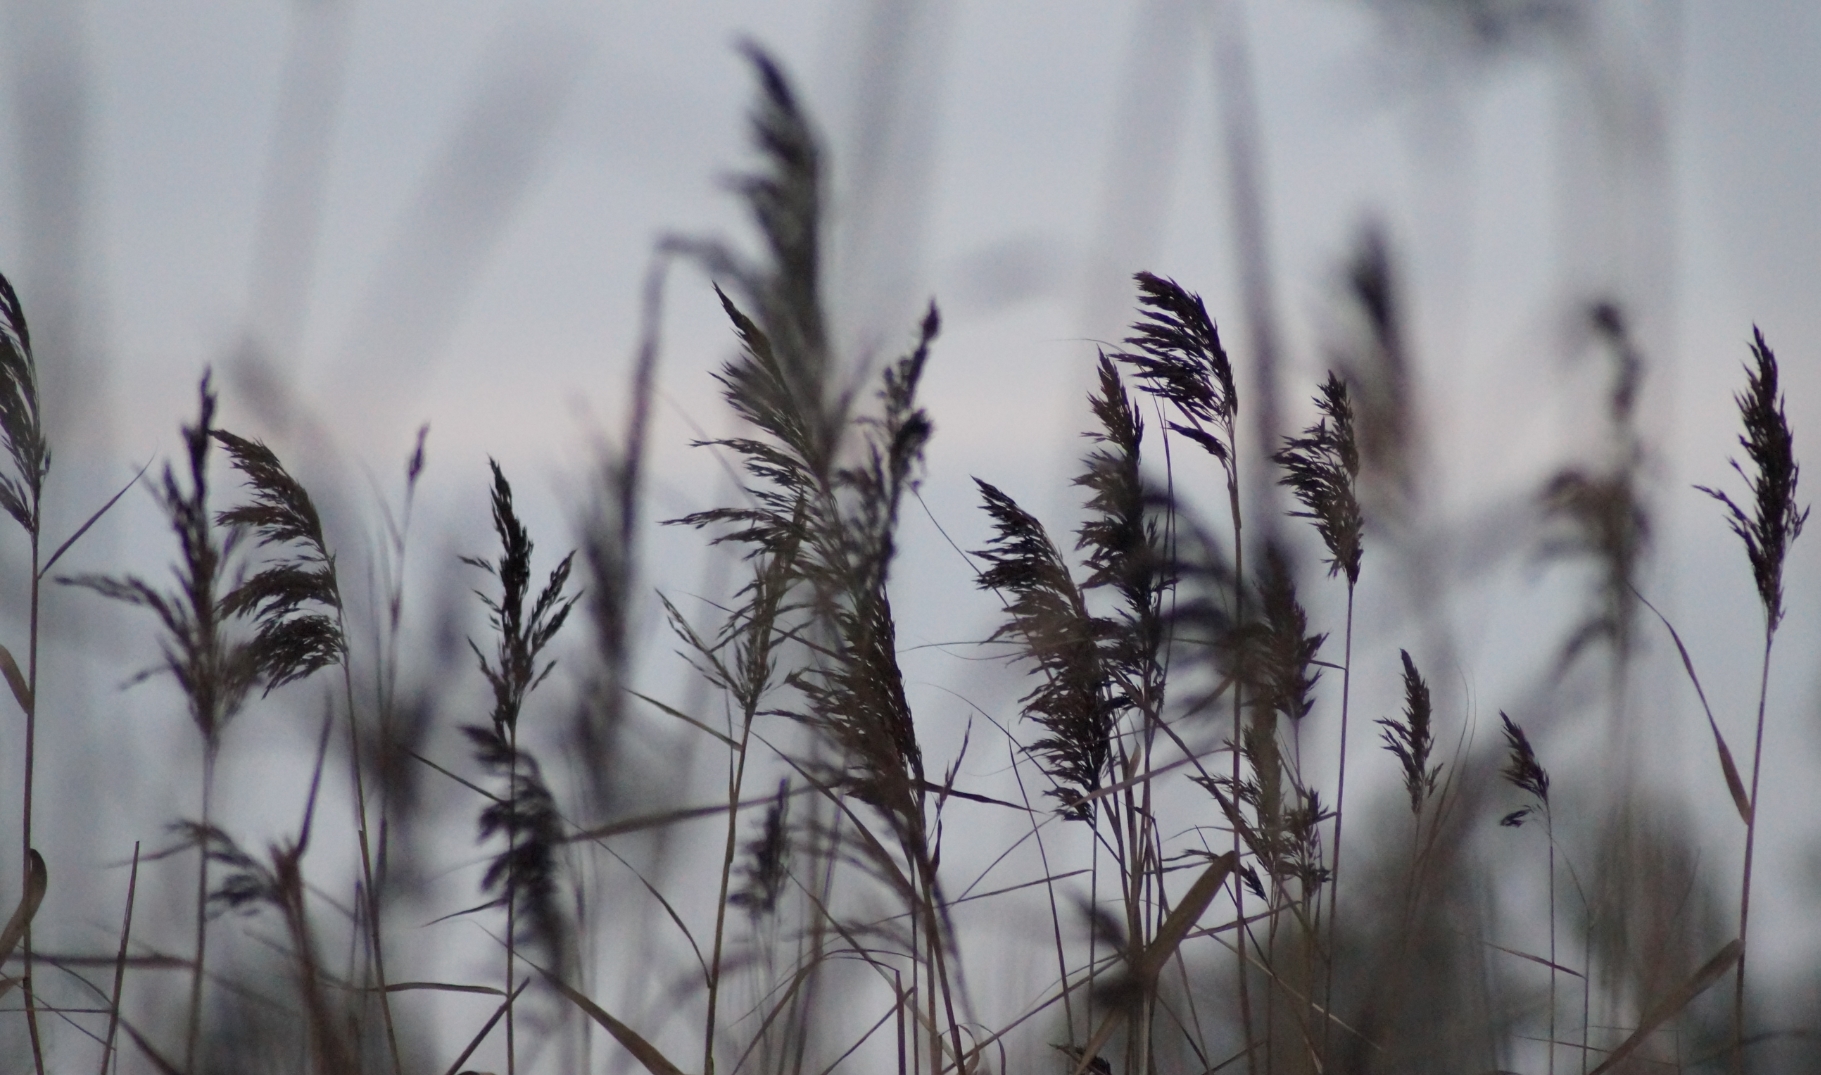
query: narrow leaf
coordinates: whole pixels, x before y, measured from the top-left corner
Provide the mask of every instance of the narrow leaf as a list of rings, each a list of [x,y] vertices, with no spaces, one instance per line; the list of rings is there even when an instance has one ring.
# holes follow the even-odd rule
[[[0,644],[0,671],[4,677],[23,713],[28,715],[34,712],[33,705],[34,701],[32,693],[14,657],[4,646]]]
[[[660,710],[701,730],[719,740],[737,752],[741,749],[740,743],[726,735],[668,705],[635,690],[629,690],[628,693],[652,705]]]
[[[1641,1019],[1636,1030],[1615,1049],[1589,1075],[1602,1075],[1620,1063],[1634,1051],[1660,1026],[1674,1016],[1731,969],[1742,955],[1742,944],[1736,938],[1724,947],[1688,980],[1664,998]]]
[[[495,987],[434,982],[404,982],[386,984],[384,992],[397,992],[423,990],[503,996],[503,990]]]
[[[463,1065],[478,1048],[504,1015],[513,1002],[524,990],[529,985],[531,980],[527,978],[514,991],[512,995],[503,1002],[488,1021],[483,1025],[464,1050],[447,1069],[446,1075],[457,1075],[461,1070]]]
[[[138,1047],[163,1075],[183,1075],[180,1069],[160,1055],[141,1033],[133,1025],[122,1018],[120,1022]]]
[[[630,1028],[613,1017],[588,998],[548,972],[539,968],[554,987],[592,1019],[604,1028],[643,1065],[650,1075],[683,1075],[682,1071],[661,1054],[656,1048]]]
[[[1674,627],[1658,609],[1634,589],[1634,594],[1663,624],[1670,634],[1677,648],[1687,674],[1702,704],[1716,744],[1716,748],[1724,777],[1741,818],[1747,825],[1751,824],[1753,809],[1731,752],[1723,738],[1695,671],[1690,655]]]
[[[83,523],[78,529],[57,548],[41,567],[39,573],[40,578],[46,577],[57,561],[137,483],[151,465],[149,460],[131,479]]]
[[[36,850],[29,850],[29,874],[18,906],[0,934],[0,964],[9,958],[24,935],[44,896],[48,885],[48,872],[43,859]]]
[[[1134,971],[1139,978],[1148,983],[1153,980],[1174,953],[1180,943],[1206,910],[1234,867],[1236,859],[1234,852],[1229,851],[1214,858],[1207,868],[1197,879],[1183,899],[1171,912],[1141,957],[1141,965]]]
[[[1487,941],[1482,941],[1486,946],[1507,954],[1580,978],[1585,977],[1582,973],[1537,955],[1510,948]]]

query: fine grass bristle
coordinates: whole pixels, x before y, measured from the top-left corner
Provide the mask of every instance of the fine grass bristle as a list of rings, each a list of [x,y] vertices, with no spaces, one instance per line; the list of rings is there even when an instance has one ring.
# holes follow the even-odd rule
[[[225,727],[241,709],[261,674],[260,652],[232,634],[231,621],[238,617],[227,610],[229,559],[234,545],[233,532],[219,533],[209,506],[209,449],[213,439],[217,399],[207,373],[200,381],[198,419],[181,429],[186,449],[187,485],[169,463],[154,494],[180,547],[175,590],[161,591],[137,576],[82,575],[58,578],[61,583],[86,588],[110,598],[149,609],[165,628],[162,668],[142,674],[139,679],[161,671],[174,677],[189,702],[190,714],[211,754],[217,750]]]

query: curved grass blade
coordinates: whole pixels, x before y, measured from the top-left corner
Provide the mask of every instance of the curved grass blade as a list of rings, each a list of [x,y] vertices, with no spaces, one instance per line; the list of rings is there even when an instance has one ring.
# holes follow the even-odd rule
[[[1742,955],[1743,945],[1737,938],[1725,946],[1690,978],[1651,1009],[1640,1021],[1637,1029],[1616,1048],[1588,1075],[1602,1075],[1622,1062],[1646,1040],[1649,1035],[1727,973]]]
[[[48,873],[43,857],[33,848],[28,852],[30,869],[19,904],[0,935],[0,963],[4,962],[23,938],[26,930],[36,913],[48,887]],[[10,980],[6,985],[0,985],[0,997],[10,990],[12,984]]]
[[[149,460],[137,473],[63,542],[57,548],[39,569],[39,578],[46,577],[59,559],[137,483],[152,464]]]
[[[33,713],[33,696],[28,684],[12,654],[4,646],[0,646],[0,671],[4,677],[23,713],[28,715]]]
[[[508,999],[502,1003],[492,1016],[481,1028],[463,1051],[447,1069],[446,1075],[457,1075],[461,1070],[463,1065],[478,1048],[493,1029],[504,1016],[508,1008],[530,983],[530,978],[522,982]]]
[[[1687,650],[1675,628],[1659,610],[1634,589],[1633,593],[1644,606],[1658,618],[1669,632],[1681,658],[1688,676],[1702,704],[1716,744],[1716,749],[1726,782],[1741,818],[1747,825],[1751,824],[1753,807],[1730,751],[1718,727]]]
[[[652,1075],[683,1075],[685,1074],[644,1038],[609,1014],[584,995],[540,967],[540,971],[554,987],[592,1019],[608,1031]]]

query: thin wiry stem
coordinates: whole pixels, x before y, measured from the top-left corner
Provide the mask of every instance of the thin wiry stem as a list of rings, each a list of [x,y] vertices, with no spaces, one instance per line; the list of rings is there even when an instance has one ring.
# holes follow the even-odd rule
[[[1746,960],[1749,948],[1744,945],[1748,932],[1755,844],[1756,823],[1759,815],[1759,789],[1770,661],[1775,627],[1767,627],[1762,660],[1750,789],[1751,814],[1747,826],[1741,885],[1739,935],[1742,944],[1735,977],[1734,1016],[1734,1048],[1733,1063],[1735,1071],[1743,1071],[1743,1059],[1746,977]]]
[[[1769,666],[1775,633],[1784,615],[1783,573],[1788,549],[1801,532],[1809,512],[1796,501],[1799,470],[1793,451],[1793,439],[1779,385],[1779,361],[1755,325],[1746,389],[1734,397],[1745,430],[1738,440],[1753,468],[1749,475],[1735,460],[1732,467],[1744,479],[1752,495],[1749,514],[1725,492],[1705,486],[1696,487],[1726,507],[1729,526],[1744,544],[1765,616],[1765,630],[1749,798],[1745,852],[1741,879],[1739,953],[1735,981],[1733,1070],[1743,1072],[1747,937],[1758,804],[1761,753],[1764,739]]]
[[[1338,902],[1342,847],[1350,701],[1351,657],[1353,634],[1355,584],[1350,581],[1348,586],[1346,619],[1343,648],[1341,718],[1333,845],[1333,857],[1330,876],[1329,937],[1324,1004],[1331,1017],[1323,1019],[1323,1055],[1327,1057],[1333,1006],[1333,983],[1335,966],[1338,962]]]
[[[29,536],[31,572],[29,607],[28,667],[23,698],[16,689],[17,669],[10,652],[4,656],[26,721],[22,805],[22,879],[32,876],[34,784],[36,753],[36,712],[41,583],[42,494],[50,463],[50,451],[41,425],[35,367],[29,327],[17,294],[5,276],[0,274],[0,442],[11,462],[11,474],[0,473],[0,505]],[[21,939],[23,964],[21,980],[35,1075],[45,1075],[34,985],[32,925],[28,919]]]

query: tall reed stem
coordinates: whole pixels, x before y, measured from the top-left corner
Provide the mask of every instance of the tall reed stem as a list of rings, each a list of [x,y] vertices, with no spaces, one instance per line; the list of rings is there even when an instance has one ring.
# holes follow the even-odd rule
[[[341,660],[349,723],[351,777],[354,785],[357,811],[357,830],[367,909],[368,942],[371,946],[375,981],[384,1026],[395,1075],[403,1075],[402,1060],[390,1006],[384,962],[380,919],[381,897],[373,869],[369,835],[368,813],[360,755],[361,747],[358,729],[358,719],[348,654],[344,650]],[[337,619],[341,637],[346,638],[345,615],[337,603]]]
[[[207,837],[211,825],[212,795],[218,747],[211,736],[204,742],[203,781],[201,796],[201,835],[196,843],[199,856],[195,920],[196,938],[193,958],[184,1067],[186,1071],[196,1071],[196,1053],[201,1031],[207,931],[207,903],[209,887],[209,861]]]
[[[23,840],[22,855],[26,865],[21,879],[31,877],[32,826],[35,758],[35,739],[41,579],[39,505],[34,494],[30,532],[31,568],[27,681],[25,767],[23,797]],[[44,1075],[45,1071],[38,1021],[32,970],[33,965],[32,926],[28,918],[22,940],[23,971],[21,981],[36,1075]]]
[[[1353,634],[1355,583],[1349,580],[1348,588],[1342,671],[1341,719],[1333,846],[1333,861],[1330,876],[1329,937],[1324,995],[1325,1016],[1322,1020],[1323,1057],[1327,1058],[1330,1028],[1332,1024],[1334,967],[1338,959],[1337,943],[1339,879],[1340,875],[1350,699],[1351,654]]]
[[[1748,821],[1742,874],[1739,940],[1741,946],[1735,981],[1733,1070],[1741,1073],[1744,1069],[1743,1051],[1744,1040],[1746,965],[1749,949],[1747,940],[1756,826],[1758,816],[1759,786],[1768,684],[1768,673],[1775,627],[1773,623],[1767,625],[1762,663],[1749,800],[1751,809]]]
[[[1240,873],[1244,850],[1241,831],[1236,817],[1233,827],[1234,871],[1232,878],[1237,929],[1235,946],[1237,983],[1248,1075],[1257,1075],[1257,1064],[1249,984],[1244,886]],[[1234,623],[1236,628],[1244,624],[1244,553],[1242,537],[1242,519],[1237,480],[1237,461],[1236,457],[1229,473],[1228,491],[1234,538]],[[1242,782],[1243,698],[1244,669],[1234,676],[1233,695],[1232,783],[1236,816],[1239,808],[1238,792]]]
[[[516,907],[518,888],[516,849],[516,825],[507,825],[506,830],[508,840],[505,894],[507,914],[506,949],[506,977],[505,986],[508,998],[506,1008],[507,1049],[507,1075],[516,1075],[516,1046],[514,1004],[514,978],[516,971]],[[517,818],[516,801],[516,764],[517,760],[516,737],[516,718],[508,726],[509,755],[508,768],[508,809],[511,817]]]
[[[725,925],[732,871],[737,849],[738,806],[742,792],[745,769],[751,737],[752,714],[747,712],[737,758],[729,780],[728,821],[717,903],[715,932],[707,983],[707,1008],[704,1026],[704,1075],[715,1075],[714,1052],[717,1010],[725,932]]]

